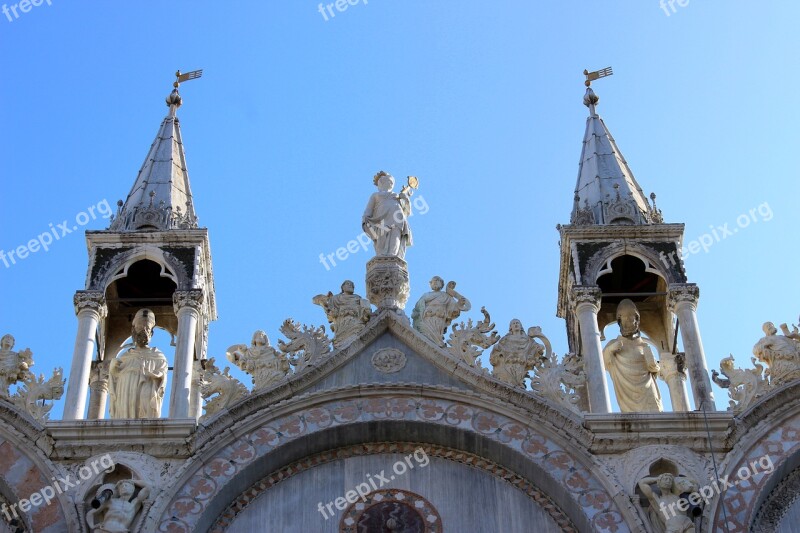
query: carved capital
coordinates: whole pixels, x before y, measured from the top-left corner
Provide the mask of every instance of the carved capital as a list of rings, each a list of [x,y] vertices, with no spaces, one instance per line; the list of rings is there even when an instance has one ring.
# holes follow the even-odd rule
[[[107,307],[105,302],[104,293],[101,291],[86,291],[82,290],[76,292],[73,298],[73,302],[76,315],[80,314],[80,312],[87,309],[95,311],[101,319],[107,317]]]
[[[370,260],[367,265],[366,283],[369,301],[379,309],[404,309],[410,293],[409,278],[406,262],[398,257],[388,256],[379,256]]]
[[[200,312],[204,303],[204,292],[199,289],[191,289],[193,290],[181,291],[175,291],[173,297],[174,311],[176,315],[184,308],[188,307]]]
[[[591,306],[594,313],[596,314],[600,308],[602,291],[597,286],[573,286],[570,297],[572,307],[576,312],[581,310],[582,307]]]
[[[699,297],[699,288],[696,284],[686,283],[684,284],[670,284],[669,287],[668,304],[670,311],[675,312],[681,304],[688,303],[695,311]]]

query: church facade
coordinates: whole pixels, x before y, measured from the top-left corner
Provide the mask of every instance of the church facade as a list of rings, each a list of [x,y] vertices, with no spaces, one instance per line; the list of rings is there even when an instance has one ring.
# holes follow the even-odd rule
[[[409,267],[403,256],[412,238],[407,218],[418,181],[412,177],[397,192],[394,177],[381,170],[361,222],[376,251],[366,265],[364,284],[344,281],[340,292],[313,297],[329,319],[327,328],[285,321],[276,347],[263,331],[254,332],[251,344],[230,346],[222,362],[207,352],[209,323],[217,319],[209,234],[197,224],[177,113],[182,103],[177,86],[167,99],[169,109],[129,195],[106,230],[87,232],[89,260],[85,286],[74,294],[77,332],[69,374],[37,379],[30,371],[32,352],[16,349],[10,334],[0,344],[0,532],[456,532],[800,532],[800,335],[796,327],[766,323],[751,366],[727,358],[719,371],[708,370],[696,311],[701,290],[687,279],[680,257],[684,225],[665,222],[653,195],[646,197],[596,109],[599,99],[588,84],[584,102],[589,110],[570,222],[559,226],[561,260],[557,314],[565,321],[570,353],[557,356],[542,331],[516,320],[496,326],[485,308],[477,315],[468,298],[438,276],[418,302],[409,302]],[[716,411],[711,389],[712,380],[729,391],[730,409]],[[175,347],[150,346],[154,326],[172,334]],[[62,420],[52,420],[49,403],[66,393]],[[252,377],[247,385],[219,368],[234,364]],[[617,339],[603,337],[609,324],[620,325]],[[609,380],[621,410],[612,413]],[[662,398],[657,381],[666,383],[670,398]]]

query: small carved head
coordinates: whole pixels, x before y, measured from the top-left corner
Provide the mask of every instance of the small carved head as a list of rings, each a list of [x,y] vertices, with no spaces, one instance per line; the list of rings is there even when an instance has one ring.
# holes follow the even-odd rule
[[[387,192],[392,190],[394,186],[394,179],[392,175],[384,171],[381,171],[376,174],[374,178],[374,182],[378,189],[381,191]]]
[[[444,286],[444,282],[442,278],[438,276],[434,276],[430,281],[430,286],[432,290],[436,291],[440,291]]]
[[[617,308],[616,315],[617,320],[622,336],[629,337],[639,333],[640,315],[634,302],[629,299],[624,299],[619,304]]]
[[[673,487],[674,483],[674,478],[673,474],[669,473],[664,473],[658,476],[657,483],[658,487],[664,491],[671,491]]]
[[[14,347],[15,343],[15,338],[10,334],[5,334],[0,340],[0,348],[6,350],[10,350]]]
[[[346,294],[354,294],[354,282],[350,280],[346,280],[342,283],[341,288],[342,292]]]
[[[134,483],[130,480],[120,480],[116,485],[116,492],[119,498],[129,501],[133,495],[135,491],[136,487]]]
[[[762,327],[762,331],[768,336],[772,336],[777,334],[777,330],[772,322],[765,322]]]
[[[257,330],[253,335],[252,340],[252,346],[269,346],[269,340],[267,335],[265,331],[261,330]]]
[[[136,314],[132,322],[132,335],[134,342],[137,347],[147,347],[152,336],[153,330],[156,324],[155,315],[152,310],[144,308],[146,309],[140,309]]]
[[[512,319],[510,323],[509,328],[509,334],[522,334],[524,330],[523,326],[520,320],[516,319]]]

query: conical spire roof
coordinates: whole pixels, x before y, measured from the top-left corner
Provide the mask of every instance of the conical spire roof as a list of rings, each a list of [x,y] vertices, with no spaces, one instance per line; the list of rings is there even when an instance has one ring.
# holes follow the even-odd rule
[[[610,132],[602,119],[596,112],[595,107],[599,100],[591,88],[587,88],[584,103],[590,110],[585,132],[571,219],[571,223],[580,225],[597,224],[649,224],[662,222],[660,212],[655,207],[650,205]],[[655,194],[650,196],[655,201]]]
[[[170,110],[162,122],[157,135],[138,174],[135,182],[124,204],[120,201],[120,208],[109,229],[113,231],[146,231],[197,228],[197,221],[193,204],[179,121],[176,112],[183,100],[175,88],[166,100]]]

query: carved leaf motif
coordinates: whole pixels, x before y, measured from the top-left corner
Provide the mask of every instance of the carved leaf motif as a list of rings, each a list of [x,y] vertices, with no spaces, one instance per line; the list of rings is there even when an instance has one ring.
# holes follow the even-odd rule
[[[482,355],[483,351],[497,343],[501,339],[496,331],[492,331],[496,325],[492,321],[489,314],[483,306],[480,311],[484,316],[483,320],[473,324],[472,319],[468,319],[467,323],[453,324],[448,341],[448,351],[455,357],[476,368],[482,368],[481,362],[478,358]]]
[[[324,326],[317,327],[304,325],[295,322],[291,319],[286,319],[280,329],[281,333],[287,337],[290,342],[278,341],[278,346],[281,351],[290,357],[290,362],[299,371],[310,365],[317,364],[320,359],[331,352],[331,340],[327,337]]]

